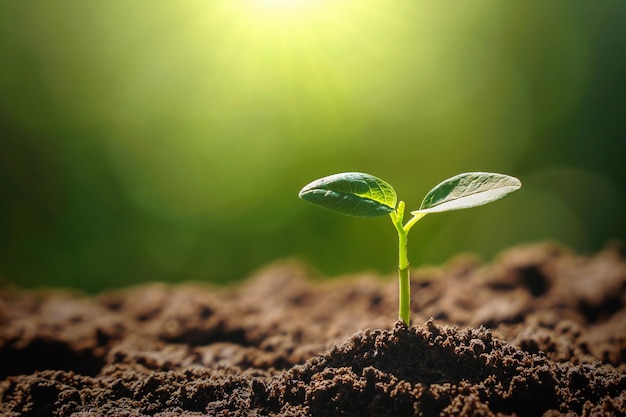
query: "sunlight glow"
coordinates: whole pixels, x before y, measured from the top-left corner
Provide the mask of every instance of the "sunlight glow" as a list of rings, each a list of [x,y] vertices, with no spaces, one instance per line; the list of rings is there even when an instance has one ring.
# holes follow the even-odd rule
[[[267,14],[284,15],[288,15],[292,16],[297,15],[304,15],[311,11],[311,9],[317,9],[325,0],[251,0],[252,5],[256,12]]]
[[[305,2],[304,0],[256,0],[258,4],[268,7],[292,7],[296,6]]]

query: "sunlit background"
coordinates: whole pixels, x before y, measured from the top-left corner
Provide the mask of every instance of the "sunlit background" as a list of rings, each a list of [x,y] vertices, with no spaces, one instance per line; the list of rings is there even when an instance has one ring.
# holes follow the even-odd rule
[[[304,259],[326,276],[372,269],[388,275],[396,269],[396,233],[388,218],[362,219],[339,216],[298,200],[298,190],[313,179],[341,171],[365,171],[389,181],[410,209],[416,209],[425,193],[441,180],[464,171],[495,171],[520,177],[523,189],[498,203],[475,209],[427,216],[411,232],[409,250],[413,265],[441,263],[460,252],[473,252],[487,260],[511,245],[552,239],[583,253],[598,250],[611,240],[626,240],[626,177],[624,143],[626,139],[626,2],[609,1],[439,2],[412,0],[315,0],[77,1],[1,1],[0,6],[0,278],[27,287],[46,285],[77,287],[92,291],[140,282],[197,280],[221,283],[242,279],[271,260],[292,257]]]

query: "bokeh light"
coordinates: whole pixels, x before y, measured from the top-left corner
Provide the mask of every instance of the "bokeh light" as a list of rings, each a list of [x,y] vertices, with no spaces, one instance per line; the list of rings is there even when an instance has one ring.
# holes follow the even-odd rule
[[[625,170],[622,159],[623,121],[626,64],[622,48],[626,7],[618,3],[550,2],[503,3],[485,0],[446,7],[429,2],[401,0],[194,1],[179,3],[156,1],[94,3],[64,0],[55,3],[7,2],[0,4],[0,135],[1,139],[0,276],[23,285],[68,285],[94,290],[148,280],[225,282],[240,279],[268,261],[290,256],[303,257],[327,275],[373,268],[385,273],[395,270],[395,235],[388,219],[351,219],[320,211],[297,200],[299,187],[316,178],[341,171],[367,171],[392,183],[409,208],[418,206],[425,192],[443,179],[464,171],[496,171],[518,176],[525,183],[522,191],[498,204],[465,212],[428,216],[412,231],[411,256],[415,263],[439,263],[460,252],[470,251],[488,257],[513,244],[551,238],[582,251],[597,249],[613,238],[624,240]]]

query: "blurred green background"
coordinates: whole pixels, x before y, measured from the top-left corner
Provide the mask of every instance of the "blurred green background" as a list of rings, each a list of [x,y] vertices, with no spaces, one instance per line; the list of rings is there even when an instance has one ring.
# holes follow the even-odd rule
[[[307,260],[324,274],[339,274],[371,269],[393,274],[396,267],[396,235],[388,218],[363,219],[338,216],[298,200],[299,188],[318,177],[344,171],[365,171],[389,181],[409,208],[416,208],[427,191],[443,179],[464,171],[495,171],[520,177],[523,189],[495,204],[470,210],[427,216],[411,232],[409,249],[412,265],[441,263],[460,252],[474,252],[487,259],[511,245],[551,239],[583,252],[598,250],[612,239],[625,240],[626,173],[623,146],[626,137],[626,1],[435,2],[414,0],[326,0],[64,1],[0,1],[0,277],[22,286],[71,286],[93,291],[145,281],[199,280],[220,283],[241,279],[271,260],[295,256]]]

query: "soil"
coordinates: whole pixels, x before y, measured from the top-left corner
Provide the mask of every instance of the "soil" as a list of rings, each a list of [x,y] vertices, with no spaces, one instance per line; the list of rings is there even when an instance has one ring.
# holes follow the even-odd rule
[[[393,416],[566,416],[626,415],[626,265],[623,248],[615,244],[592,256],[582,256],[550,243],[509,249],[487,265],[470,256],[460,256],[441,267],[412,270],[412,327],[397,321],[397,284],[395,278],[364,274],[323,281],[310,268],[293,260],[271,264],[237,287],[221,288],[198,284],[150,284],[91,296],[64,290],[20,290],[4,284],[0,291],[0,414],[4,416]]]

